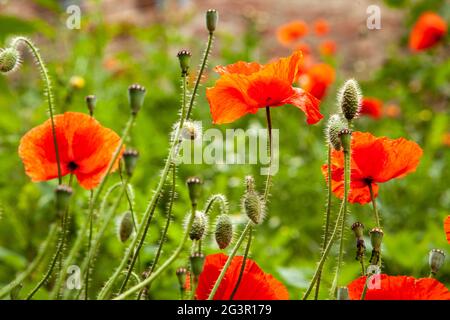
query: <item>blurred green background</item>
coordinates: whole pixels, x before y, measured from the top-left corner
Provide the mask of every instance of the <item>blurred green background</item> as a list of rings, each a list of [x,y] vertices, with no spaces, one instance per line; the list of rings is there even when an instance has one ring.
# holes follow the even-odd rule
[[[403,137],[416,141],[425,151],[416,173],[381,185],[378,202],[385,234],[383,252],[384,273],[428,277],[428,251],[433,248],[449,249],[443,229],[443,218],[450,213],[450,147],[444,143],[444,135],[449,132],[450,63],[448,35],[442,46],[414,55],[406,48],[409,30],[420,13],[431,9],[450,21],[450,6],[445,0],[378,2],[387,21],[381,30],[365,30],[365,4],[340,1],[312,5],[312,16],[282,0],[284,10],[290,10],[290,16],[283,17],[279,12],[272,20],[273,6],[269,1],[250,1],[237,12],[231,1],[136,1],[134,7],[124,10],[114,1],[2,1],[0,7],[0,48],[14,35],[28,35],[40,49],[53,81],[57,112],[72,111],[87,112],[84,101],[85,95],[96,94],[98,101],[95,117],[104,125],[120,133],[128,115],[127,86],[138,82],[147,88],[147,97],[127,145],[137,148],[141,155],[137,169],[131,181],[135,191],[135,211],[141,215],[155,187],[167,152],[169,132],[178,115],[180,96],[180,73],[176,54],[180,49],[189,48],[193,54],[191,87],[195,75],[194,68],[200,60],[207,36],[203,23],[205,8],[216,7],[220,14],[219,26],[209,66],[232,63],[238,60],[265,62],[276,56],[287,55],[291,52],[276,42],[276,27],[293,19],[303,19],[309,23],[317,18],[326,18],[332,26],[330,36],[337,44],[337,55],[317,58],[334,66],[336,79],[322,102],[321,110],[326,117],[335,110],[336,91],[346,78],[353,77],[360,81],[365,96],[372,96],[399,107],[400,113],[394,117],[384,116],[377,120],[365,117],[356,122],[356,129],[394,138]],[[280,128],[280,170],[275,177],[267,219],[256,230],[251,256],[265,270],[286,284],[293,299],[299,298],[310,280],[320,253],[326,190],[320,168],[327,156],[323,132],[326,119],[315,126],[307,126],[303,114],[293,107],[287,106],[272,111],[274,128]],[[0,78],[0,287],[10,281],[29,264],[48,231],[49,224],[53,221],[53,192],[56,182],[32,183],[25,174],[17,152],[20,136],[47,118],[46,106],[38,73],[30,55],[24,52],[24,63],[16,73]],[[202,206],[210,194],[223,193],[228,197],[237,231],[242,227],[244,220],[240,205],[245,175],[254,174],[260,189],[265,181],[256,165],[234,165],[222,167],[210,165],[181,165],[178,171],[177,199],[174,208],[174,218],[164,250],[162,260],[177,246],[189,201],[184,181],[190,175],[199,175],[205,180]],[[100,287],[119,263],[126,245],[119,242],[116,225],[111,225],[99,252],[93,274],[93,292]],[[229,125],[212,126],[204,88],[212,85],[217,77],[209,67],[194,112],[194,119],[202,121],[204,130],[215,126],[220,129],[265,126],[264,112],[247,116]],[[187,252],[152,286],[151,299],[176,299],[179,291],[174,269],[186,263]],[[152,260],[164,221],[165,203],[161,203],[143,249],[141,269]],[[348,232],[342,285],[359,276],[360,265],[354,260],[355,244],[352,233]],[[76,186],[74,200],[71,239],[86,217],[88,192]],[[352,205],[348,225],[358,220],[371,229],[373,222],[371,206]],[[81,30],[71,30],[66,27],[66,6],[79,3],[82,9]],[[24,284],[23,294],[31,289],[47,266],[47,261]],[[335,258],[329,258],[323,280],[324,289],[330,285]],[[437,278],[450,287],[450,263],[446,263]],[[351,18],[344,29],[339,13],[352,11],[350,5],[361,14]],[[219,252],[210,235],[204,247],[207,253]],[[79,89],[70,84],[74,76],[82,77],[85,83]],[[42,289],[35,298],[46,298],[47,291]],[[122,202],[121,213],[127,210],[126,200]],[[328,292],[322,288],[320,297],[327,298]],[[114,173],[110,184],[119,179]],[[361,27],[351,29],[351,23]]]

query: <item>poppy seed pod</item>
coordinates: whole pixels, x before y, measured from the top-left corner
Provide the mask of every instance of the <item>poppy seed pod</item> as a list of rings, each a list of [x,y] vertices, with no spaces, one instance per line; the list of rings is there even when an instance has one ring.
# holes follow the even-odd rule
[[[194,276],[194,277],[198,277],[201,273],[203,270],[204,265],[205,261],[205,257],[204,254],[200,253],[195,253],[190,256],[191,271]]]
[[[146,89],[142,86],[138,84],[134,84],[130,86],[129,85],[128,92],[129,102],[132,114],[136,116],[143,104],[146,93]]]
[[[339,132],[339,136],[340,140],[344,153],[348,153],[350,151],[351,145],[351,139],[352,131],[349,129],[344,129]]]
[[[347,125],[341,115],[337,114],[334,114],[329,118],[326,130],[326,135],[327,141],[335,150],[339,151],[342,148],[340,136],[339,134],[342,130],[347,129]]]
[[[127,211],[123,215],[120,222],[119,231],[119,237],[121,242],[123,243],[127,241],[133,232],[134,227],[133,224],[131,212]]]
[[[217,217],[216,223],[215,236],[215,238],[217,243],[220,249],[225,249],[231,243],[233,236],[233,228],[232,224],[231,219],[227,214],[222,214]]]
[[[178,268],[176,271],[176,276],[177,276],[180,288],[181,288],[184,290],[186,282],[187,274],[188,273],[186,268]]]
[[[92,117],[94,113],[96,104],[96,96],[94,95],[87,95],[85,99],[87,107],[89,111],[90,116]]]
[[[440,269],[444,263],[445,259],[445,255],[443,251],[439,249],[432,249],[429,253],[429,264],[431,271],[432,274],[436,274]]]
[[[217,26],[218,18],[218,14],[217,10],[213,9],[209,9],[206,13],[206,25],[209,32],[209,33],[213,33],[215,30]]]
[[[337,290],[337,300],[350,300],[349,296],[349,292],[347,287],[339,287]]]
[[[182,50],[178,52],[177,56],[179,60],[180,66],[182,73],[182,75],[187,75],[189,70],[190,64],[191,53],[187,50]]]
[[[72,195],[73,191],[71,187],[64,185],[58,185],[55,190],[56,198],[56,208],[58,216],[63,216],[64,212],[68,208],[71,195]]]
[[[340,106],[343,114],[348,121],[352,120],[356,116],[357,116],[360,110],[361,104],[361,91],[358,84],[356,80],[351,79],[346,81],[346,82],[341,89],[338,100]]]
[[[205,234],[207,223],[207,219],[205,215],[202,211],[196,211],[192,226],[189,232],[190,239],[193,240],[201,240]]]
[[[252,176],[247,176],[246,179],[247,189],[244,195],[243,200],[243,207],[248,218],[255,224],[260,224],[264,217],[264,204],[260,196],[254,187],[254,180]]]
[[[125,168],[128,175],[129,176],[131,176],[133,173],[136,166],[137,160],[139,157],[139,153],[137,150],[131,149],[126,149],[123,154],[124,164],[125,162]]]
[[[190,199],[193,206],[196,206],[202,190],[201,188],[202,182],[200,178],[198,177],[189,177],[186,182],[188,187]]]
[[[8,73],[13,72],[20,66],[21,61],[19,52],[14,48],[8,48],[4,49],[0,49],[0,72],[4,73]]]
[[[355,222],[351,227],[354,233],[356,238],[359,239],[363,237],[364,227],[364,225],[363,224],[359,222]]]
[[[374,250],[380,251],[381,247],[382,240],[383,236],[384,233],[383,233],[382,229],[378,228],[373,228],[369,233],[371,241],[372,246]]]

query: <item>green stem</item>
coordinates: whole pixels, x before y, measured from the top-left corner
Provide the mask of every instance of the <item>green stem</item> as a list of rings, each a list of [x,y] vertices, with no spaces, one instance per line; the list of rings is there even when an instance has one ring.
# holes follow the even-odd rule
[[[62,185],[62,175],[58,145],[57,140],[55,124],[54,117],[54,106],[52,90],[50,78],[47,69],[37,48],[30,40],[24,37],[17,37],[12,40],[11,47],[18,49],[17,48],[20,42],[22,42],[26,44],[30,50],[40,70],[41,76],[45,86],[44,93],[46,96],[48,104],[48,109],[50,117],[52,130],[53,140],[55,151],[57,165],[58,179],[58,183]]]
[[[248,238],[247,243],[244,254],[243,259],[241,266],[240,272],[235,286],[233,290],[229,300],[233,300],[234,297],[237,291],[242,280],[245,269],[246,263],[247,258],[250,250],[252,239],[252,228],[251,226],[248,232]]]
[[[265,185],[265,189],[263,198],[265,206],[266,204],[267,206],[267,202],[270,192],[272,176],[271,174],[272,158],[272,123],[271,118],[270,107],[266,107],[266,115],[267,125],[268,137],[269,137],[268,141],[268,145],[267,147],[269,155],[269,165],[267,177]]]
[[[194,87],[192,94],[190,98],[189,105],[186,116],[186,119],[189,119],[191,114],[197,93],[202,77],[204,71],[206,67],[208,58],[211,50],[213,39],[213,32],[209,33],[207,45],[205,50],[200,69],[198,73]]]
[[[93,211],[90,211],[90,214],[88,218],[89,222],[89,230],[88,243],[87,252],[90,252],[91,248],[92,239],[93,227]],[[90,268],[88,264],[88,267],[86,271],[85,282],[85,300],[88,300],[89,286],[89,274]],[[93,192],[91,189],[90,194],[90,198],[89,205],[91,208],[92,204],[93,196]]]
[[[373,190],[372,183],[369,183],[368,186],[370,194],[373,207],[373,209],[375,220],[376,226],[379,228],[381,228],[379,215]]]
[[[51,247],[51,244],[57,233],[58,229],[56,224],[52,224],[50,227],[49,232],[46,239],[41,246],[36,256],[32,262],[31,262],[26,270],[18,275],[15,279],[0,290],[0,299],[7,295],[10,291],[18,285],[22,283],[30,274],[34,272],[39,265],[44,259],[48,252]]]
[[[186,242],[188,238],[190,230],[192,226],[194,219],[196,210],[196,206],[192,206],[190,217],[188,221],[187,227],[185,231],[182,239],[179,245],[175,251],[165,262],[162,266],[158,269],[149,277],[143,281],[128,290],[117,297],[113,300],[121,300],[125,298],[144,287],[149,285],[165,270],[175,261],[184,248]]]
[[[247,234],[252,228],[252,223],[250,220],[246,225],[240,237],[235,245],[226,262],[222,269],[220,274],[215,283],[213,288],[210,293],[207,300],[212,300],[214,297],[220,284],[223,279],[225,275],[227,270],[236,254]]]
[[[327,185],[327,198],[325,218],[325,224],[323,240],[321,254],[322,255],[326,247],[328,241],[329,227],[330,223],[331,205],[332,194],[331,179],[331,147],[332,146],[328,145],[327,162],[327,178],[328,176]],[[321,281],[322,269],[320,267],[317,281],[315,293],[315,300],[317,300],[319,295]]]

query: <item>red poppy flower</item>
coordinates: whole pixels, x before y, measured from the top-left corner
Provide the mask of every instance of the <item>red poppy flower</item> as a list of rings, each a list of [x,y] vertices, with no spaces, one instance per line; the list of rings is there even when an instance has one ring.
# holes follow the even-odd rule
[[[307,73],[300,78],[300,84],[303,89],[311,94],[318,99],[322,99],[325,95],[328,88],[333,82],[335,78],[335,70],[329,65],[324,63],[320,63],[314,65],[308,69]]]
[[[310,46],[306,43],[305,42],[301,42],[296,45],[296,50],[302,52],[304,58],[310,55],[311,54],[311,50]]]
[[[369,133],[359,132],[353,132],[351,145],[352,151],[351,176],[351,181],[349,195],[349,202],[354,203],[366,204],[371,201],[369,186],[371,184],[375,198],[378,193],[378,183],[383,183],[395,178],[400,178],[405,176],[409,173],[415,171],[423,152],[421,148],[415,142],[409,141],[403,138],[395,139],[391,139],[384,137],[376,137]],[[335,195],[342,199],[344,192],[344,156],[342,151],[333,150],[331,162],[332,166],[331,170],[332,174],[332,190]],[[327,180],[327,165],[322,165],[322,172]]]
[[[312,124],[316,123],[323,117],[319,111],[319,105],[320,101],[308,93],[299,88],[292,87],[292,83],[298,80],[302,57],[302,53],[296,50],[290,57],[282,58],[270,63],[263,65],[254,62],[250,63],[240,61],[234,64],[226,66],[216,66],[215,71],[222,75],[216,82],[215,86],[207,89],[206,94],[210,105],[210,109],[214,123],[219,124],[232,122],[249,113],[256,113],[259,108],[281,106],[287,104],[291,104],[299,108],[306,114],[308,124]]]
[[[445,35],[447,31],[447,25],[444,19],[438,15],[432,12],[424,12],[419,18],[415,24],[410,35],[409,42],[409,46],[412,51],[420,51],[424,50],[433,46],[442,39]]]
[[[328,23],[327,20],[323,19],[319,19],[314,22],[314,27],[316,35],[321,36],[328,34],[330,28]]]
[[[447,240],[450,245],[450,214],[444,221],[444,232],[445,230]]]
[[[57,140],[58,145],[62,176],[73,173],[82,187],[86,189],[91,189],[98,185],[106,171],[114,152],[119,145],[120,137],[113,131],[100,125],[98,121],[86,114],[74,112],[68,112],[54,117]],[[55,179],[58,175],[56,157],[54,146],[51,123],[51,119],[32,129],[21,138],[19,149],[19,154],[24,164],[26,173],[34,182]],[[113,171],[118,167],[119,157],[113,167]]]
[[[252,259],[247,259],[241,282],[233,298],[235,300],[289,300],[289,293],[282,283],[277,280],[271,275],[265,273]],[[196,298],[200,300],[206,300],[220,273],[228,257],[220,252],[219,254],[207,255],[203,270],[199,277],[198,285],[196,291]],[[238,279],[242,263],[243,256],[234,257],[214,297],[214,300],[229,300]]]
[[[308,30],[307,24],[304,21],[298,20],[288,23],[283,25],[278,28],[277,33],[277,37],[280,43],[284,45],[288,45],[302,37],[307,34]]]
[[[418,279],[408,276],[390,276],[382,273],[378,281],[376,277],[369,286],[365,296],[365,300],[450,300],[450,292],[444,285],[435,279],[431,278],[422,278]],[[351,282],[348,286],[349,294],[351,300],[360,300],[366,281],[366,276],[363,276]]]
[[[360,112],[361,115],[367,115],[373,118],[378,119],[382,116],[383,110],[383,101],[380,100],[376,98],[370,97],[364,97],[362,100]]]
[[[321,54],[327,56],[331,56],[335,54],[337,50],[337,46],[335,41],[330,40],[322,42],[319,46],[319,50]]]

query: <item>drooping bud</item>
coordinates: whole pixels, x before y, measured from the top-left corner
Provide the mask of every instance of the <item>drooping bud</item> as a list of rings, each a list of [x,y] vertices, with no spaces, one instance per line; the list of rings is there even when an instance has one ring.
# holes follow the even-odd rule
[[[247,176],[246,181],[247,189],[243,197],[243,207],[248,218],[255,224],[260,224],[264,218],[265,212],[265,207],[263,202],[260,196],[254,187],[254,180],[252,176]]]
[[[56,207],[57,215],[60,217],[64,215],[65,210],[67,210],[71,196],[73,192],[72,188],[68,186],[64,185],[58,185],[55,190],[56,198]]]
[[[225,249],[231,243],[233,236],[233,227],[231,219],[227,214],[222,214],[217,217],[216,223],[215,236],[215,238],[217,243],[220,249]]]
[[[96,96],[94,95],[87,95],[85,99],[87,107],[89,111],[90,116],[92,117],[94,113],[96,104]]]
[[[349,292],[347,287],[339,287],[337,290],[337,300],[350,300],[349,296]]]
[[[201,253],[195,253],[190,256],[191,271],[194,276],[194,277],[198,277],[201,273],[203,270],[203,268],[205,260],[205,256]]]
[[[342,148],[341,141],[339,134],[342,130],[347,129],[347,125],[341,115],[337,114],[333,114],[329,119],[326,130],[326,135],[327,141],[334,149],[338,151]]]
[[[10,73],[15,71],[20,65],[21,61],[20,57],[20,53],[14,48],[7,48],[5,49],[0,49],[0,72],[5,73]]]
[[[445,254],[442,250],[438,249],[432,249],[429,253],[429,264],[431,271],[431,272],[434,276],[440,269],[444,263],[445,259]]]
[[[356,116],[357,116],[360,110],[361,104],[361,91],[359,85],[356,80],[352,79],[346,81],[340,91],[338,102],[341,108],[342,112],[346,119],[350,121]]]
[[[142,86],[138,84],[134,84],[130,86],[129,85],[128,92],[129,102],[132,114],[136,116],[143,104],[146,93],[146,89]]]
[[[205,234],[207,223],[207,218],[205,214],[201,211],[196,211],[195,214],[191,229],[190,228],[189,235],[191,240],[201,240]]]
[[[217,10],[213,9],[209,9],[206,13],[206,25],[209,32],[209,33],[213,33],[215,30],[217,26],[218,18],[218,14]]]
[[[178,279],[179,285],[181,290],[184,291],[186,287],[186,285],[187,273],[188,273],[186,268],[178,268],[176,271],[176,275]]]
[[[123,215],[120,221],[119,232],[119,237],[121,242],[123,243],[127,241],[133,232],[134,228],[133,223],[132,216],[130,211],[126,211]]]
[[[72,89],[79,90],[83,89],[85,85],[85,80],[83,77],[79,76],[72,76],[69,81],[70,86]]]
[[[195,140],[202,136],[202,129],[201,125],[198,121],[194,121],[188,120],[184,122],[183,127],[181,133],[181,137],[186,140]]]
[[[375,265],[379,262],[381,254],[381,247],[383,235],[383,231],[379,228],[373,228],[369,233],[371,241],[372,247],[372,255],[370,259],[371,264]]]
[[[139,158],[139,153],[137,150],[133,149],[126,149],[123,154],[124,164],[125,162],[125,168],[128,176],[132,176],[133,173],[137,163],[137,159]]]
[[[352,131],[349,129],[344,129],[339,132],[339,134],[340,142],[343,149],[344,153],[347,152],[347,153],[350,152],[351,144],[351,139]]]
[[[186,50],[182,50],[178,52],[177,56],[179,60],[180,66],[182,73],[182,75],[187,75],[189,71],[190,65],[190,61],[191,55],[190,51]]]
[[[187,179],[187,184],[189,192],[190,199],[193,206],[196,206],[199,199],[201,195],[202,187],[201,189],[202,182],[200,178],[198,177],[191,177]]]

